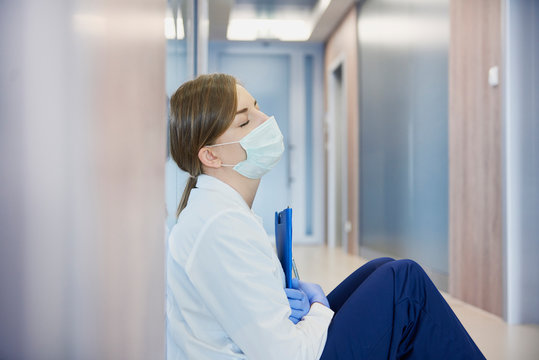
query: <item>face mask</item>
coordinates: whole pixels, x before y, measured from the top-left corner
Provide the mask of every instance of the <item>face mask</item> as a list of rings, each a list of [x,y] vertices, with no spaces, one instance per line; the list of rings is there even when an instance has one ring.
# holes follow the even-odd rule
[[[230,165],[222,164],[222,166],[233,166],[233,169],[245,177],[253,179],[258,179],[271,170],[277,163],[280,159],[284,151],[283,136],[274,117],[272,116],[245,136],[241,140],[232,142],[212,145],[207,147],[212,147],[238,143],[240,144],[247,154],[247,158],[235,165]]]

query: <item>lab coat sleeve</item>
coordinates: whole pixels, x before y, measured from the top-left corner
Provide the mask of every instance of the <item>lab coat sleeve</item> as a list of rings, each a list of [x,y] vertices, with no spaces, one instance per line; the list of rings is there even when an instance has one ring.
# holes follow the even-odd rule
[[[201,231],[186,265],[187,274],[208,308],[222,326],[224,330],[249,359],[266,360],[279,359],[314,360],[320,358],[326,341],[328,327],[333,315],[332,310],[318,303],[313,304],[310,311],[298,324],[294,325],[289,319],[291,311],[276,265],[281,266],[272,257],[276,256],[264,230],[252,217],[239,211],[231,211],[219,215],[207,223]]]

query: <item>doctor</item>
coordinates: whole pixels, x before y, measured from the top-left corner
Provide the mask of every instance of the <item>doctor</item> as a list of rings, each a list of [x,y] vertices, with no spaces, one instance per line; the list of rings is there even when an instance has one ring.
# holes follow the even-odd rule
[[[261,111],[255,99],[231,75],[213,74],[199,77],[182,85],[171,98],[170,144],[172,157],[179,167],[190,175],[178,208],[178,220],[171,232],[168,242],[167,275],[167,359],[247,359],[258,360],[398,358],[439,359],[480,359],[484,358],[456,317],[420,266],[410,260],[376,259],[359,268],[326,297],[319,285],[295,280],[292,289],[284,289],[284,275],[279,261],[258,216],[251,209],[262,176],[278,162],[284,150],[283,138],[275,118],[269,117]]]

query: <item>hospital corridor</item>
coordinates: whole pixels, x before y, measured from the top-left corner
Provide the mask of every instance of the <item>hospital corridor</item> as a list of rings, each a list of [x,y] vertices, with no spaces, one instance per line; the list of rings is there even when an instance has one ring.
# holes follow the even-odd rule
[[[0,7],[0,360],[93,359],[247,359],[251,360],[406,359],[539,360],[539,22],[539,0],[5,0]]]

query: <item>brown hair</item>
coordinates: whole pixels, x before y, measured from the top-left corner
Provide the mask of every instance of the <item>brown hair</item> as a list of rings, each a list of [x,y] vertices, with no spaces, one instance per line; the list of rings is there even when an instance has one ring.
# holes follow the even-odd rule
[[[170,99],[170,117],[169,132],[171,156],[179,167],[190,175],[177,210],[176,217],[186,207],[191,190],[196,186],[197,178],[202,172],[202,164],[198,157],[199,150],[204,146],[213,144],[217,138],[223,134],[232,122],[236,114],[237,106],[236,79],[230,75],[222,74],[212,74],[208,75],[202,75],[181,85]]]

